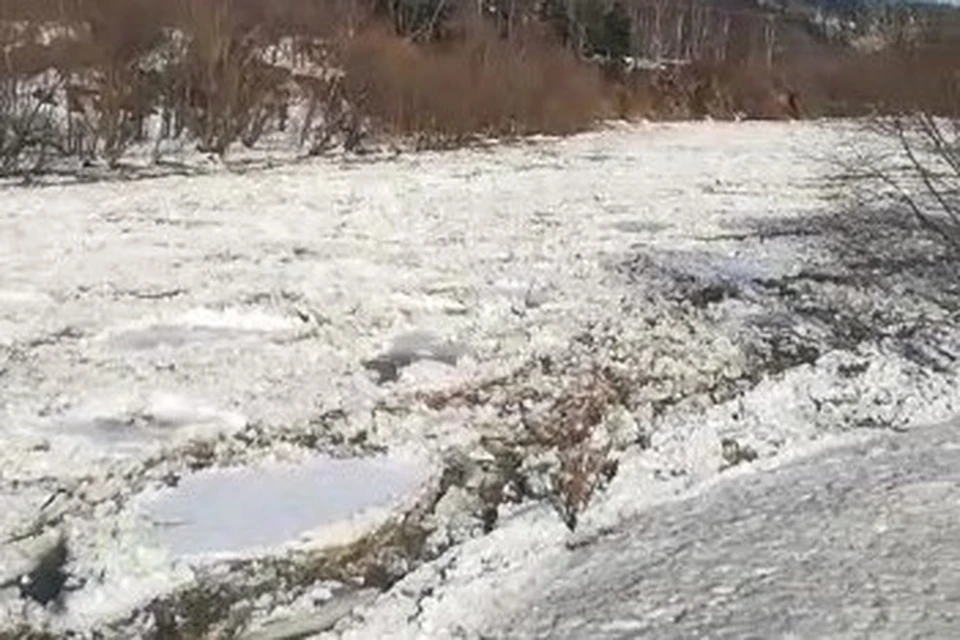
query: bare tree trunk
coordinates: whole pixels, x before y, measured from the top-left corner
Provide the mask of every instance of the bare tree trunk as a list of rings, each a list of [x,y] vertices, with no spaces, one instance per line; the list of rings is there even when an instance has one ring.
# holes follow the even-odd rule
[[[718,44],[718,59],[721,63],[726,61],[730,38],[731,18],[729,14],[724,16],[723,28],[721,38]]]
[[[685,20],[685,15],[683,12],[679,12],[676,20],[674,41],[675,43],[675,54],[673,57],[682,59],[684,51],[683,48],[683,36]]]
[[[776,40],[776,25],[773,16],[768,16],[764,25],[764,42],[765,64],[768,69],[772,69],[773,65],[774,55]]]
[[[661,3],[657,3],[654,7],[653,46],[652,57],[656,60],[661,60],[664,56],[663,27],[662,29],[663,11],[664,7]]]

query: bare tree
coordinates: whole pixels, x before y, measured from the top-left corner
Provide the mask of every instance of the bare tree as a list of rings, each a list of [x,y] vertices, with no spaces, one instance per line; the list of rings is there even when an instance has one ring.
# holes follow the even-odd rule
[[[32,174],[43,172],[52,158],[63,154],[63,133],[54,115],[56,104],[55,96],[58,86],[51,84],[30,90],[15,78],[0,78],[0,176],[20,175],[29,178]]]
[[[923,112],[895,118],[885,126],[887,131],[896,137],[905,159],[905,168],[903,172],[882,171],[878,174],[887,184],[893,187],[898,198],[923,226],[938,236],[956,250],[960,252],[960,120],[953,118],[939,118]]]

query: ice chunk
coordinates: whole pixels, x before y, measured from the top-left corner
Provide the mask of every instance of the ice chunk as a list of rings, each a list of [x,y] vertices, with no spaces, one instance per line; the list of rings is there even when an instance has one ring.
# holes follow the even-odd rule
[[[438,362],[455,367],[458,361],[465,353],[465,348],[458,343],[446,340],[430,332],[419,330],[403,334],[395,338],[390,348],[385,353],[363,363],[364,367],[378,373],[380,383],[396,381],[399,377],[401,370],[418,361],[425,360]]]
[[[246,425],[245,417],[236,413],[222,410],[199,399],[172,393],[166,393],[157,391],[146,397],[124,397],[120,393],[92,398],[69,411],[53,423],[59,428],[65,426],[67,434],[85,437],[100,444],[115,446],[138,446],[153,440],[165,438],[187,438],[237,432]]]
[[[203,343],[259,337],[265,334],[279,334],[295,332],[298,328],[296,322],[287,318],[256,311],[239,311],[232,309],[217,311],[206,309],[195,309],[169,321],[148,322],[132,325],[109,333],[108,340],[114,346],[121,349],[146,350],[162,347],[179,348],[192,343]]]

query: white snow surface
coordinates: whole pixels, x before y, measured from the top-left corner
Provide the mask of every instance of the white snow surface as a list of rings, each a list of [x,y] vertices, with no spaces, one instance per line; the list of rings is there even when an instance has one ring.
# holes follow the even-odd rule
[[[824,342],[818,356],[780,371],[761,371],[755,384],[732,395],[711,396],[712,380],[745,379],[750,365],[736,339],[785,320],[766,307],[753,283],[796,275],[824,261],[824,249],[801,234],[743,242],[758,226],[835,212],[839,204],[823,186],[852,140],[871,144],[852,123],[702,123],[619,125],[567,139],[544,138],[481,149],[381,157],[320,159],[251,172],[5,189],[0,195],[0,443],[0,581],[22,574],[50,534],[62,531],[71,539],[71,573],[88,581],[65,597],[65,613],[22,606],[14,588],[0,591],[0,630],[25,623],[87,633],[195,580],[191,558],[282,553],[309,528],[346,521],[369,533],[433,487],[440,457],[453,450],[471,451],[500,416],[489,406],[430,408],[419,397],[508,376],[535,358],[567,352],[586,331],[615,336],[651,376],[650,401],[620,412],[613,428],[620,471],[584,512],[573,535],[545,502],[500,506],[499,523],[488,535],[462,518],[453,492],[436,507],[445,551],[327,632],[342,637],[475,637],[536,588],[537,570],[576,536],[592,536],[651,505],[713,482],[723,468],[720,441],[730,437],[752,448],[761,459],[729,473],[745,473],[812,449],[863,437],[853,426],[907,426],[945,419],[958,411],[957,367],[921,368],[884,338],[848,347]],[[741,287],[741,295],[697,310],[662,293],[654,275],[631,280],[617,270],[642,255],[654,262],[643,274],[683,273]],[[190,536],[144,526],[143,510],[192,522]],[[317,454],[369,454],[368,448],[417,455],[337,464]],[[960,344],[951,319],[923,306],[944,345]],[[828,282],[817,290],[853,306],[881,303]],[[314,491],[350,494],[343,510],[310,502]],[[395,380],[379,380],[369,362],[399,357]],[[318,535],[317,545],[356,539],[358,528],[348,524],[340,533]],[[356,507],[384,506],[371,519],[350,521]],[[268,517],[244,527],[244,511],[231,498]],[[891,295],[881,302],[895,311],[917,306]],[[653,411],[657,397],[694,398]],[[320,435],[312,449],[286,433]],[[650,435],[648,446],[633,445],[637,429]],[[347,480],[331,464],[364,474]],[[595,356],[601,364],[622,362],[610,354]],[[544,386],[566,383],[543,374]]]

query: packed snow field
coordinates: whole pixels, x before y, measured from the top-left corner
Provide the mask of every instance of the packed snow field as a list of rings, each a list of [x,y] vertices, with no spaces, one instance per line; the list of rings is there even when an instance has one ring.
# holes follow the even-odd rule
[[[955,600],[960,591],[960,550],[955,543],[960,527],[960,423],[952,422],[879,437],[858,445],[830,449],[761,474],[732,474],[701,494],[648,510],[622,528],[589,544],[540,559],[527,597],[512,620],[505,616],[496,636],[511,638],[542,637],[579,639],[801,637],[954,638],[960,619]]]
[[[490,632],[523,601],[539,559],[589,541],[653,505],[723,477],[732,467],[763,468],[808,451],[951,417],[960,403],[957,264],[894,210],[853,208],[841,197],[845,148],[878,144],[849,123],[694,123],[613,127],[591,134],[452,152],[318,160],[247,172],[3,189],[0,205],[0,635],[74,632],[106,636],[383,637],[471,637]],[[40,565],[59,538],[67,544],[58,597],[42,594]]]

